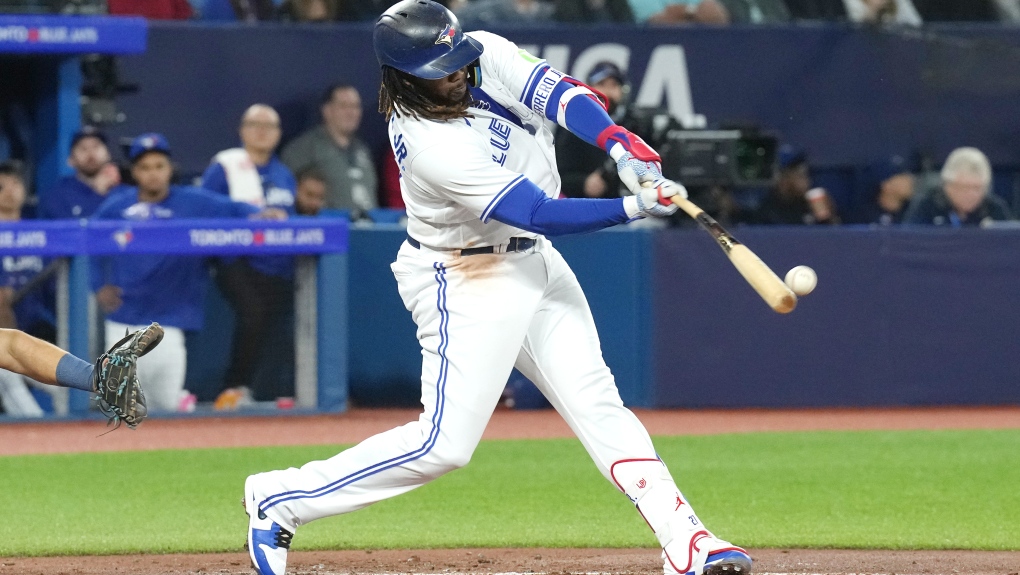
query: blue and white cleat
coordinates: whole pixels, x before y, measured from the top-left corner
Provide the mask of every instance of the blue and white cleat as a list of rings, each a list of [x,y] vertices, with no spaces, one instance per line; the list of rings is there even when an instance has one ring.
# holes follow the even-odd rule
[[[692,533],[682,546],[670,546],[670,554],[663,550],[664,564],[664,574],[669,575],[746,575],[751,573],[753,562],[749,554],[743,549],[717,538],[707,531],[701,530]]]
[[[245,480],[244,497],[243,501],[246,512],[249,516],[249,523],[246,547],[253,567],[259,575],[284,575],[286,570],[287,554],[294,534],[270,519],[257,507],[261,497],[254,487],[254,476],[250,476]]]

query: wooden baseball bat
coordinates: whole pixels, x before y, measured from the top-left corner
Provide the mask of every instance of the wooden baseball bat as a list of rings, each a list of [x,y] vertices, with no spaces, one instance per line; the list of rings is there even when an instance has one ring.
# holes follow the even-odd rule
[[[759,258],[748,248],[736,239],[713,218],[688,199],[673,195],[672,201],[699,223],[701,227],[710,233],[739,272],[751,286],[774,311],[785,314],[790,312],[796,307],[797,297],[787,285]]]

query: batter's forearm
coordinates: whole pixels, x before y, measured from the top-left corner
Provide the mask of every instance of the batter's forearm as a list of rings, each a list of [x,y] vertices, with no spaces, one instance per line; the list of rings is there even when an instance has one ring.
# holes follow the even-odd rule
[[[536,185],[525,177],[509,191],[490,212],[490,218],[521,229],[548,236],[553,236],[594,231],[626,222],[630,218],[623,199],[594,199],[568,198],[552,200]]]

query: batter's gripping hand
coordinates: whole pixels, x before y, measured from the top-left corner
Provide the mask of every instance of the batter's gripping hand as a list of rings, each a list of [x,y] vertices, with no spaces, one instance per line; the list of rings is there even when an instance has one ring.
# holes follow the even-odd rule
[[[139,384],[136,367],[137,360],[159,344],[165,333],[158,323],[152,323],[150,326],[127,335],[96,360],[93,377],[93,389],[97,396],[98,405],[101,412],[108,417],[108,424],[115,423],[115,430],[122,423],[133,429],[144,420],[147,414],[145,399]]]
[[[639,215],[657,217],[664,217],[669,216],[676,212],[679,207],[670,199],[675,196],[679,196],[685,199],[689,196],[686,189],[682,184],[663,178],[652,181],[646,181],[639,187],[639,191],[635,194],[639,210]]]
[[[658,153],[638,136],[618,126],[613,126],[614,131],[609,134],[610,128],[598,138],[605,144],[609,144],[607,150],[612,158],[616,161],[619,175],[621,180],[633,194],[637,194],[641,186],[641,182],[663,178],[661,171],[661,159]]]

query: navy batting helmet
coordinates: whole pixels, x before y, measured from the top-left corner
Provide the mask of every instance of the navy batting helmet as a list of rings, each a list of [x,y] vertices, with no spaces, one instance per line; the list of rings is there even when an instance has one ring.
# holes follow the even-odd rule
[[[431,0],[404,0],[387,9],[376,22],[373,37],[374,48],[380,65],[389,66],[416,77],[426,79],[438,79],[443,78],[467,66],[479,58],[484,49],[480,43],[464,34],[455,15],[442,5]]]

